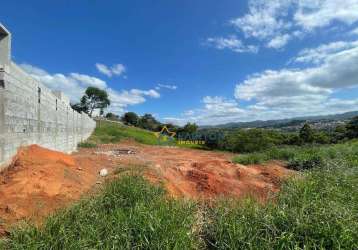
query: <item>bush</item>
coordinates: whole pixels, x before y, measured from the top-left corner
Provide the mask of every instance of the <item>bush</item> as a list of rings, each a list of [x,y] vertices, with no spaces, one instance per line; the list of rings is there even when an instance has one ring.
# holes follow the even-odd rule
[[[278,132],[268,130],[260,129],[251,129],[247,130],[240,130],[232,132],[227,134],[222,144],[223,149],[228,150],[233,152],[246,153],[261,151],[269,148],[275,145],[281,144],[284,140],[284,135]]]
[[[250,154],[245,154],[237,156],[233,159],[233,162],[240,164],[249,165],[258,164],[263,162],[267,160],[267,157],[262,153],[254,153]]]
[[[298,146],[274,147],[259,153],[252,153],[240,155],[233,158],[234,163],[247,164],[252,164],[263,163],[270,160],[282,160],[287,162],[287,167],[296,170],[305,170],[322,166],[326,161],[338,159],[344,159],[353,164],[358,162],[358,141],[352,141],[347,143],[328,146],[319,146],[309,145],[298,147]]]
[[[315,168],[322,166],[323,162],[323,157],[317,152],[312,151],[314,152],[304,152],[300,154],[295,155],[292,159],[290,159],[287,165],[288,168],[299,171],[304,170]]]
[[[295,155],[295,153],[296,147],[286,147],[278,148],[274,147],[270,149],[262,152],[260,152],[252,153],[239,155],[235,157],[234,157],[233,161],[236,163],[242,164],[246,165],[263,163],[270,160],[284,160],[286,161],[292,159]]]
[[[90,142],[80,142],[79,144],[78,142],[78,147],[85,148],[93,148],[97,147],[97,144]]]
[[[347,132],[347,136],[352,139],[354,138],[358,138],[358,116],[354,117],[347,125],[346,128]]]
[[[130,125],[137,126],[139,122],[139,118],[137,114],[133,112],[128,112],[124,114],[121,118],[122,122],[127,125]]]

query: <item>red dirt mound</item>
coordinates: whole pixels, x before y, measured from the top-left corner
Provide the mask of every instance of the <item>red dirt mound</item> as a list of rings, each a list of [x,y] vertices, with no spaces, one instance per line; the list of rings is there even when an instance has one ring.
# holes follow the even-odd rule
[[[222,152],[208,151],[169,147],[151,146],[128,142],[121,142],[123,143],[108,145],[101,145],[100,150],[104,152],[126,148],[137,153],[124,155],[117,157],[118,164],[125,167],[135,165],[148,166],[146,174],[148,179],[154,182],[162,182],[172,196],[177,197],[198,198],[209,199],[221,196],[229,196],[241,198],[247,196],[251,196],[256,197],[259,201],[264,201],[268,198],[270,193],[274,193],[278,191],[282,180],[294,173],[277,163],[273,162],[267,165],[246,166],[232,163],[233,154]],[[100,149],[86,149],[87,154],[90,154]]]
[[[96,181],[98,174],[98,167],[88,164],[84,164],[70,155],[42,148],[36,145],[33,145],[28,147],[20,149],[18,153],[14,158],[13,163],[5,170],[0,175],[0,216],[2,224],[0,224],[0,233],[8,225],[21,219],[30,218],[36,222],[38,218],[45,216],[70,202],[80,198],[81,194],[89,190]]]

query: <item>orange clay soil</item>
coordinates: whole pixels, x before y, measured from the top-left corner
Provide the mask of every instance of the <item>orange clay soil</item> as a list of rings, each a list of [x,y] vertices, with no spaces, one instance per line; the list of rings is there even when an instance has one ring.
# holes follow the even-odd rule
[[[199,199],[210,199],[222,196],[239,197],[253,196],[262,201],[266,200],[270,193],[278,192],[282,180],[293,173],[277,163],[273,163],[263,166],[256,165],[248,167],[230,162],[233,156],[229,153],[143,145],[128,141],[117,144],[103,145],[90,149],[81,149],[77,152],[70,155],[45,149],[35,145],[20,149],[10,166],[0,174],[0,234],[6,232],[11,225],[23,219],[30,219],[35,222],[40,222],[42,218],[78,199],[84,194],[89,192],[96,184],[103,182],[103,178],[99,176],[99,170],[106,167],[112,176],[113,169],[122,168],[127,170],[139,166],[144,169],[144,174],[152,183],[162,182],[171,196]],[[130,150],[136,154],[127,154],[125,150]]]

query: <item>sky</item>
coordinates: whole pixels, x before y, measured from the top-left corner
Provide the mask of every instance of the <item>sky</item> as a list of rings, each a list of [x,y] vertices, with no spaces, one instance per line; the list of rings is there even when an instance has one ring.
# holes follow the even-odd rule
[[[358,0],[185,0],[83,0],[39,1],[1,0],[0,22],[12,33],[12,60],[35,78],[51,88],[63,91],[74,102],[78,102],[88,85],[106,89],[112,102],[107,111],[119,114],[130,111],[140,114],[150,113],[163,122],[169,122],[181,125],[187,122],[194,122],[200,125],[212,125],[234,122],[288,118],[303,116],[332,114],[358,110]]]

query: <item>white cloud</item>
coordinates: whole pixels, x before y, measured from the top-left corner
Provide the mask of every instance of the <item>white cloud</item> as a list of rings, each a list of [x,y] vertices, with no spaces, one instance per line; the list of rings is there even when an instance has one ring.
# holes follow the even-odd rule
[[[84,85],[97,87],[98,88],[106,88],[107,86],[106,82],[102,80],[95,77],[92,77],[87,75],[76,73],[71,73],[70,76],[72,78],[84,84]]]
[[[113,76],[112,75],[112,72],[111,71],[106,65],[98,63],[95,64],[95,65],[98,71],[103,74],[109,77]]]
[[[100,63],[96,63],[95,65],[98,71],[103,74],[109,77],[115,76],[113,75],[119,76],[123,75],[126,71],[126,67],[122,64],[114,64],[114,65],[110,67]]]
[[[169,123],[181,126],[184,126],[187,122],[188,120],[184,118],[170,117],[164,117],[163,120],[165,123]]]
[[[182,116],[178,118],[174,117],[168,118],[166,120],[178,125],[182,125],[188,122],[194,122],[201,125],[212,125],[223,124],[231,122],[245,122],[245,121],[281,119],[297,117],[335,114],[345,112],[358,110],[358,99],[347,100],[316,95],[311,96],[307,95],[306,96],[288,97],[281,97],[274,99],[267,99],[266,102],[261,102],[241,108],[238,101],[225,99],[224,97],[205,97],[204,99],[212,98],[220,100],[220,101],[215,102],[215,105],[204,103],[203,107],[195,110],[188,116]]]
[[[298,0],[298,7],[294,15],[294,19],[296,24],[307,30],[312,30],[321,27],[325,27],[329,25],[334,21],[338,21],[348,25],[352,24],[358,20],[358,0],[339,0],[341,1],[333,0],[316,0],[312,1],[308,0]]]
[[[126,72],[126,69],[124,65],[122,64],[117,64],[113,65],[111,69],[112,69],[112,71],[113,75],[117,75],[119,76]]]
[[[246,38],[254,38],[261,42],[265,43],[268,48],[281,49],[294,37],[302,38],[308,32],[313,33],[316,29],[330,26],[331,25],[351,25],[358,21],[358,0],[344,0],[340,1],[336,0],[273,0],[269,1],[265,0],[250,0],[248,13],[240,17],[231,20],[230,23],[244,34]]]
[[[178,87],[179,86],[168,84],[159,84],[154,88],[157,90],[159,90],[163,88],[172,90],[176,90]]]
[[[195,113],[195,111],[193,110],[188,110],[184,112],[183,115],[184,116],[189,116],[189,117],[194,115]]]
[[[287,16],[288,9],[291,1],[277,0],[268,1],[264,0],[249,0],[249,13],[241,17],[234,19],[230,21],[234,26],[243,31],[246,37],[254,37],[259,39],[263,39],[276,36],[278,34],[282,31],[290,28],[291,24],[284,19],[285,16]]]
[[[267,47],[272,48],[279,49],[283,47],[288,43],[289,39],[291,39],[291,36],[287,34],[283,34],[285,35],[280,35],[273,38],[267,45]]]
[[[259,49],[255,46],[251,45],[244,45],[242,41],[240,40],[235,36],[230,36],[228,37],[219,37],[209,38],[207,39],[205,44],[206,44],[220,50],[228,49],[238,53],[250,52],[251,53],[257,53]]]
[[[326,54],[324,58],[320,58],[323,62],[317,66],[300,70],[298,69],[284,69],[277,71],[268,70],[262,73],[251,76],[243,82],[237,85],[235,95],[238,99],[250,100],[255,99],[260,101],[269,98],[275,98],[279,96],[323,95],[329,95],[335,90],[339,89],[357,87],[358,85],[358,46],[334,53]],[[311,58],[310,52],[305,52],[305,58]],[[317,49],[311,52],[315,54]]]
[[[297,57],[293,60],[294,62],[303,63],[312,63],[317,64],[321,63],[324,59],[326,59],[328,55],[351,48],[358,47],[358,41],[338,41],[336,42],[332,42],[328,44],[324,44],[319,46],[319,47],[311,49],[305,49],[300,52],[299,53]]]
[[[160,95],[157,91],[152,89],[150,90],[145,90],[133,89],[132,88],[131,93],[139,96],[148,96],[154,98],[159,98],[160,96]]]
[[[111,105],[108,110],[112,112],[122,113],[129,106],[144,103],[147,97],[152,98],[160,98],[160,93],[153,89],[147,90],[134,89],[117,91],[109,87],[106,82],[98,78],[78,73],[71,73],[67,75],[58,73],[56,74],[51,74],[40,68],[27,64],[21,64],[20,66],[35,79],[43,83],[49,88],[53,90],[59,90],[69,97],[72,102],[78,102],[83,95],[88,86],[92,86],[104,89],[108,92],[111,101]]]
[[[348,42],[336,42],[322,45],[316,48],[304,49],[292,60],[298,63],[312,63],[309,67],[300,68],[283,68],[279,70],[268,70],[248,76],[246,80],[238,83],[235,90],[235,99],[227,99],[223,97],[207,96],[203,98],[201,108],[184,112],[180,119],[184,121],[196,122],[203,125],[220,124],[230,122],[276,119],[305,116],[332,114],[358,110],[358,99],[337,98],[337,93],[343,90],[357,93],[358,89],[358,41],[350,41]]]

